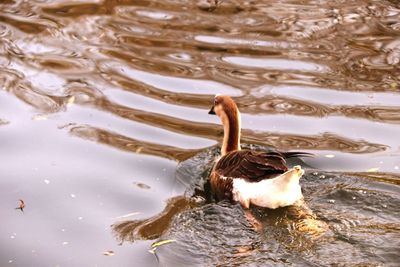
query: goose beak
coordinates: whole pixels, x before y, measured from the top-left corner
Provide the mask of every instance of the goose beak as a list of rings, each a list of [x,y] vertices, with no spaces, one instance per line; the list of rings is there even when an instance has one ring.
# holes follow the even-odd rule
[[[213,105],[208,113],[208,114],[212,115],[216,115],[215,111],[214,110],[214,105]]]

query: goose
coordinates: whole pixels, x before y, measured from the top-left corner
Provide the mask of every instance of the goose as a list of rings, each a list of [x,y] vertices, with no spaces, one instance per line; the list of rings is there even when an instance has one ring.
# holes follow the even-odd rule
[[[241,150],[240,144],[241,126],[241,122],[240,113],[234,100],[230,96],[216,94],[215,98],[209,114],[218,116],[221,120],[224,129],[224,133],[221,151],[221,156],[217,161],[211,171],[209,178],[211,189],[217,200],[228,199],[234,202],[239,202],[243,208],[248,209],[252,204],[260,207],[274,209],[292,205],[303,198],[299,181],[305,171],[299,165],[289,169],[286,163],[287,158],[312,155],[308,153],[298,152],[269,152],[249,150]]]

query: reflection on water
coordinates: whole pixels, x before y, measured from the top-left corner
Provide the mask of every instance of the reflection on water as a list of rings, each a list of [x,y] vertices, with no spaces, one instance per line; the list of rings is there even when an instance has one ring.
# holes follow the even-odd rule
[[[202,1],[143,1],[121,0],[87,1],[7,0],[0,3],[0,193],[0,216],[4,218],[0,228],[0,266],[66,266],[93,265],[122,266],[130,265],[155,266],[157,261],[147,250],[152,241],[119,244],[110,225],[116,225],[123,214],[133,214],[124,227],[131,238],[119,237],[128,240],[136,239],[134,229],[151,238],[172,238],[178,241],[157,249],[158,258],[164,262],[236,264],[321,265],[333,264],[332,253],[343,254],[343,265],[394,265],[398,262],[399,202],[400,69],[400,5],[397,0],[305,1]],[[248,225],[243,212],[237,206],[193,203],[191,197],[202,190],[203,183],[193,186],[190,181],[204,176],[205,157],[198,155],[222,139],[222,128],[216,119],[206,114],[214,93],[230,94],[235,98],[243,116],[243,142],[286,150],[308,150],[317,156],[306,163],[319,171],[310,171],[303,181],[307,205],[319,222],[327,223],[328,228],[323,235],[310,241],[290,226],[297,221],[283,211],[261,218],[266,234],[257,233]],[[190,172],[178,167],[178,177],[189,176],[184,187],[177,187],[174,174],[178,163],[192,158]],[[14,211],[19,199],[24,199],[27,205],[24,215]],[[134,221],[147,222],[142,228],[132,227]],[[192,251],[185,260],[179,257],[182,251]],[[103,251],[114,250],[114,256],[104,256]],[[147,184],[150,188],[137,187],[134,183]],[[293,248],[306,250],[294,252]]]

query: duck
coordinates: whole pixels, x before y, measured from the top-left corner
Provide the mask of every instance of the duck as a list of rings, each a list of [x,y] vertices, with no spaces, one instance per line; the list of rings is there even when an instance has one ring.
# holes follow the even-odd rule
[[[308,156],[312,154],[301,152],[258,151],[246,149],[242,150],[240,145],[241,129],[241,118],[239,110],[235,102],[230,96],[217,94],[210,110],[209,114],[218,116],[223,126],[224,132],[221,150],[221,155],[216,161],[209,176],[211,190],[217,201],[227,199],[233,202],[239,202],[243,208],[248,209],[253,205],[264,208],[274,209],[292,205],[301,200],[303,197],[299,180],[305,172],[300,165],[295,166],[289,169],[287,165],[286,159],[290,158]]]

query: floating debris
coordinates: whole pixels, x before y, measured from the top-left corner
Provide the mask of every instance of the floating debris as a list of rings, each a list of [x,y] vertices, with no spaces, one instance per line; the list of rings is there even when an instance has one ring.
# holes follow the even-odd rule
[[[327,158],[333,158],[336,156],[333,154],[328,154],[324,156]]]
[[[121,216],[119,216],[114,219],[121,219],[126,218],[132,216],[138,215],[141,213],[139,212],[131,212],[133,213],[129,213]]]
[[[111,250],[103,252],[103,255],[108,256],[113,256],[116,254]]]
[[[137,182],[132,183],[134,184],[138,187],[142,189],[150,189],[151,187],[150,186],[143,183]]]
[[[151,250],[150,248],[149,252],[154,254],[156,249],[160,246],[175,242],[176,242],[176,240],[172,240],[172,239],[170,240],[164,240],[158,241],[154,243],[151,246]]]
[[[335,203],[335,200],[331,199],[326,202],[333,204]]]
[[[366,171],[368,172],[376,172],[381,168],[377,167],[375,168],[371,168]]]
[[[25,207],[26,207],[25,202],[21,199],[19,199],[20,204],[18,205],[20,206],[14,209],[18,209],[21,210],[22,213]]]

